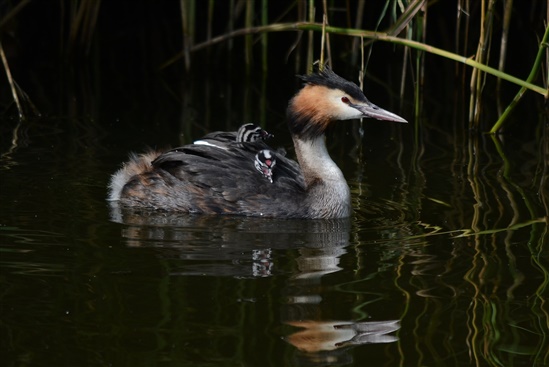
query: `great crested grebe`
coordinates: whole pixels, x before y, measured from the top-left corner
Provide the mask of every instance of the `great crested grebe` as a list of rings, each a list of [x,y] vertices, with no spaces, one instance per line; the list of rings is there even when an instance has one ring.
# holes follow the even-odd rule
[[[255,170],[255,156],[263,149],[273,150],[263,140],[236,142],[235,133],[230,133],[230,138],[208,134],[205,138],[191,144],[165,152],[151,152],[132,156],[112,177],[109,186],[109,201],[119,201],[122,206],[136,207],[205,214],[225,214],[287,218],[343,218],[351,215],[350,190],[341,171],[330,157],[325,144],[325,131],[332,122],[366,117],[395,122],[408,122],[402,118],[371,103],[357,85],[342,78],[326,68],[316,73],[299,77],[306,83],[289,102],[287,110],[287,122],[292,136],[298,163],[281,155],[276,156],[276,175],[272,183]]]

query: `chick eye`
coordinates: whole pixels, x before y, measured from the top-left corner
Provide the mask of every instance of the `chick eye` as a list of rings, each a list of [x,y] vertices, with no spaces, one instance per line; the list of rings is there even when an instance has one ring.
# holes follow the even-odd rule
[[[345,96],[341,98],[341,101],[346,104],[349,104],[350,103],[350,99],[349,101],[348,97]]]

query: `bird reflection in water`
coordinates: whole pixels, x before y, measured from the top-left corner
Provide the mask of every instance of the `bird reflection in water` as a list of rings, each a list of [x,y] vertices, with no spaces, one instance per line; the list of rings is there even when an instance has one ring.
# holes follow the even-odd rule
[[[328,308],[322,304],[324,288],[321,283],[321,278],[328,274],[343,270],[339,265],[340,259],[346,252],[346,246],[338,246],[327,241],[314,248],[308,247],[300,249],[300,257],[296,259],[299,271],[289,279],[287,290],[291,293],[287,297],[287,303],[283,308],[283,323],[296,329],[291,332],[283,339],[298,349],[302,353],[297,357],[304,358],[308,363],[338,365],[347,364],[352,361],[352,356],[346,351],[352,346],[367,344],[396,342],[399,338],[389,334],[400,329],[400,320],[393,320],[358,322],[350,320],[328,320],[323,317],[323,308]]]
[[[283,339],[299,351],[295,358],[304,358],[303,364],[342,365],[352,360],[351,347],[367,344],[396,342],[398,337],[389,334],[400,329],[400,322],[396,320],[370,321],[335,319],[329,316],[335,304],[326,301],[326,293],[332,290],[321,283],[323,279],[342,270],[341,258],[348,253],[351,220],[286,221],[224,216],[194,216],[124,208],[112,204],[111,209],[111,219],[125,225],[122,231],[129,247],[162,247],[164,256],[175,256],[183,261],[180,268],[171,268],[170,276],[229,276],[241,278],[263,278],[281,274],[277,267],[278,255],[288,250],[296,251],[294,273],[288,276],[282,289],[280,322],[290,328],[283,331]],[[337,307],[345,312],[355,306],[339,303]]]

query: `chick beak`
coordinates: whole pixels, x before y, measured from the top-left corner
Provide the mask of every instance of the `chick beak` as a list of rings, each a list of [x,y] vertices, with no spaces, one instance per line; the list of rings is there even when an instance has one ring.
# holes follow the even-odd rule
[[[351,104],[351,106],[358,110],[366,117],[372,118],[380,120],[391,121],[403,123],[407,123],[407,121],[401,117],[393,113],[383,109],[368,101],[368,102],[357,104]]]

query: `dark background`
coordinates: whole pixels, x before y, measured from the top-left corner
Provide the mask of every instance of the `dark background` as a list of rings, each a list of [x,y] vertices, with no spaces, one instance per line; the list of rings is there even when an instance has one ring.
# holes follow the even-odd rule
[[[299,36],[299,32],[280,32],[268,34],[267,69],[264,75],[260,36],[254,35],[251,62],[246,65],[245,40],[242,36],[204,48],[191,54],[190,70],[186,70],[183,58],[160,70],[161,65],[179,53],[183,47],[181,4],[177,1],[99,1],[97,21],[88,32],[82,25],[76,33],[78,12],[91,13],[89,3],[65,1],[31,1],[2,25],[2,41],[13,77],[43,115],[62,115],[70,113],[70,101],[58,101],[57,97],[69,88],[86,100],[81,105],[94,104],[90,99],[100,100],[105,109],[113,111],[135,108],[165,109],[181,102],[180,89],[197,88],[205,80],[259,85],[261,80],[267,79],[266,92],[273,91],[273,96],[298,85],[294,75],[306,72],[305,57],[307,34],[302,32],[296,48],[289,52]],[[421,40],[417,29],[424,29],[427,44],[470,57],[474,56],[479,39],[480,19],[480,2],[473,2],[468,14],[461,12],[459,38],[456,42],[458,5],[460,1],[431,2],[426,13],[420,12],[410,25],[414,30],[413,38]],[[534,1],[527,4],[515,2],[511,17],[505,72],[526,80],[536,55],[546,13],[546,1]],[[419,98],[424,101],[460,97],[466,119],[468,107],[469,80],[472,69],[427,53],[425,60],[424,88]],[[234,3],[234,30],[245,27],[247,1],[218,1],[213,3],[212,18],[208,20],[208,1],[197,1],[195,10],[194,45],[205,41],[209,25],[213,36],[227,33],[230,7]],[[367,69],[367,87],[386,83],[398,85],[403,77],[403,46],[376,41],[372,47]],[[348,78],[356,80],[361,55],[352,54],[353,37],[331,35],[333,69]],[[291,23],[301,20],[305,3],[297,1],[268,1],[268,23]],[[384,2],[366,2],[361,28],[371,30],[389,28],[394,22],[392,1],[384,14]],[[353,28],[359,2],[329,1],[329,21],[332,26]],[[494,11],[488,64],[497,67],[503,15],[503,3],[497,2]],[[412,111],[417,76],[415,62],[417,51],[413,49],[408,58],[404,95]],[[490,106],[495,105],[495,78],[488,75],[484,89],[485,113],[488,119],[486,129],[498,116]],[[3,117],[14,117],[16,113],[5,77],[2,72],[0,106]],[[516,116],[542,109],[543,99],[528,93]],[[504,105],[518,92],[518,87],[505,81],[501,96]],[[262,1],[254,1],[253,26],[261,25]],[[5,1],[0,9],[5,16],[21,2]],[[284,109],[285,100],[277,101],[271,97],[269,101],[277,112]],[[320,34],[315,34],[314,57],[319,58]],[[321,22],[322,2],[316,1],[316,21]],[[539,73],[536,83],[542,86],[543,74]],[[425,15],[425,27],[419,25]]]

